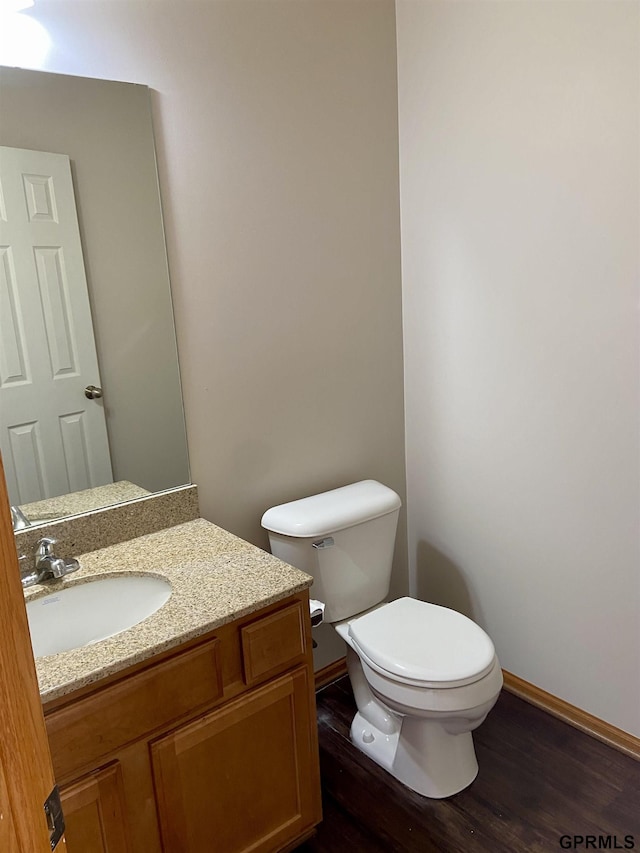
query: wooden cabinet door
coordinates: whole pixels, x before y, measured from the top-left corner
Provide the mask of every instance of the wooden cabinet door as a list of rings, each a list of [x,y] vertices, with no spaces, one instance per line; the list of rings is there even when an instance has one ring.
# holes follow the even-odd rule
[[[238,853],[250,850],[254,853],[279,850],[311,829],[320,819],[319,777],[314,732],[316,721],[311,716],[311,701],[306,667],[301,667],[158,740],[150,746],[164,848],[175,853]]]
[[[66,826],[66,843],[68,853],[129,853],[130,849],[128,838],[120,768],[117,763],[93,773],[61,789],[61,798]]]

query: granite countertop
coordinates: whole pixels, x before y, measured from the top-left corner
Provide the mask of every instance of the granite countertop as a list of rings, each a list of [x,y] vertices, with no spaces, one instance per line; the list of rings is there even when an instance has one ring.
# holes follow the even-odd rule
[[[311,586],[311,577],[245,541],[203,519],[194,520],[79,556],[81,568],[61,581],[30,587],[25,592],[25,601],[106,574],[152,574],[170,581],[173,591],[167,603],[141,623],[117,635],[88,646],[36,659],[36,666],[42,702],[51,701],[128,667]]]
[[[27,504],[21,505],[20,508],[31,524],[86,512],[141,497],[151,495],[149,491],[126,480],[122,480],[117,482],[54,497]]]

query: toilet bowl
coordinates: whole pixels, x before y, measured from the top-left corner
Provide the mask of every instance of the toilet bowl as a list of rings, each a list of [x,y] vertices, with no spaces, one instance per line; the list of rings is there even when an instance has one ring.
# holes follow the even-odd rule
[[[355,746],[412,790],[431,798],[448,797],[466,788],[479,773],[471,732],[482,723],[498,698],[502,685],[502,673],[492,641],[480,627],[464,615],[444,607],[407,597],[386,603],[400,500],[396,492],[370,479],[269,509],[262,517],[262,526],[268,531],[272,553],[313,576],[312,595],[325,603],[325,621],[329,621],[347,644],[347,668],[358,710],[351,725],[351,739]]]
[[[444,798],[459,792],[475,779],[478,769],[471,732],[482,723],[498,698],[503,682],[501,669],[491,640],[479,626],[453,610],[408,598],[403,598],[376,608],[362,616],[337,623],[334,627],[347,644],[347,666],[358,710],[351,727],[351,739],[357,747],[413,790],[432,798]]]

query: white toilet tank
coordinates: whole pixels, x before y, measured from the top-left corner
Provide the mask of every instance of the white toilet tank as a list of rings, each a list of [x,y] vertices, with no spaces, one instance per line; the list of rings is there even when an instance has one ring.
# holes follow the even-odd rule
[[[391,489],[374,480],[367,480],[271,508],[263,515],[261,524],[268,531],[272,554],[314,577],[311,596],[325,603],[325,621],[336,622],[361,612],[384,600],[388,593],[398,516],[401,503],[399,496]]]

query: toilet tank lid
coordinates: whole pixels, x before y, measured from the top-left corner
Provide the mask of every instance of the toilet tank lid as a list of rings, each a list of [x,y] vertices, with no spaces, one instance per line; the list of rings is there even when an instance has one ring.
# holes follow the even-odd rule
[[[374,480],[365,480],[353,484],[270,508],[264,514],[261,521],[262,526],[269,531],[292,537],[305,538],[313,538],[325,536],[351,526],[371,520],[398,510],[401,505],[401,499],[393,490]]]

